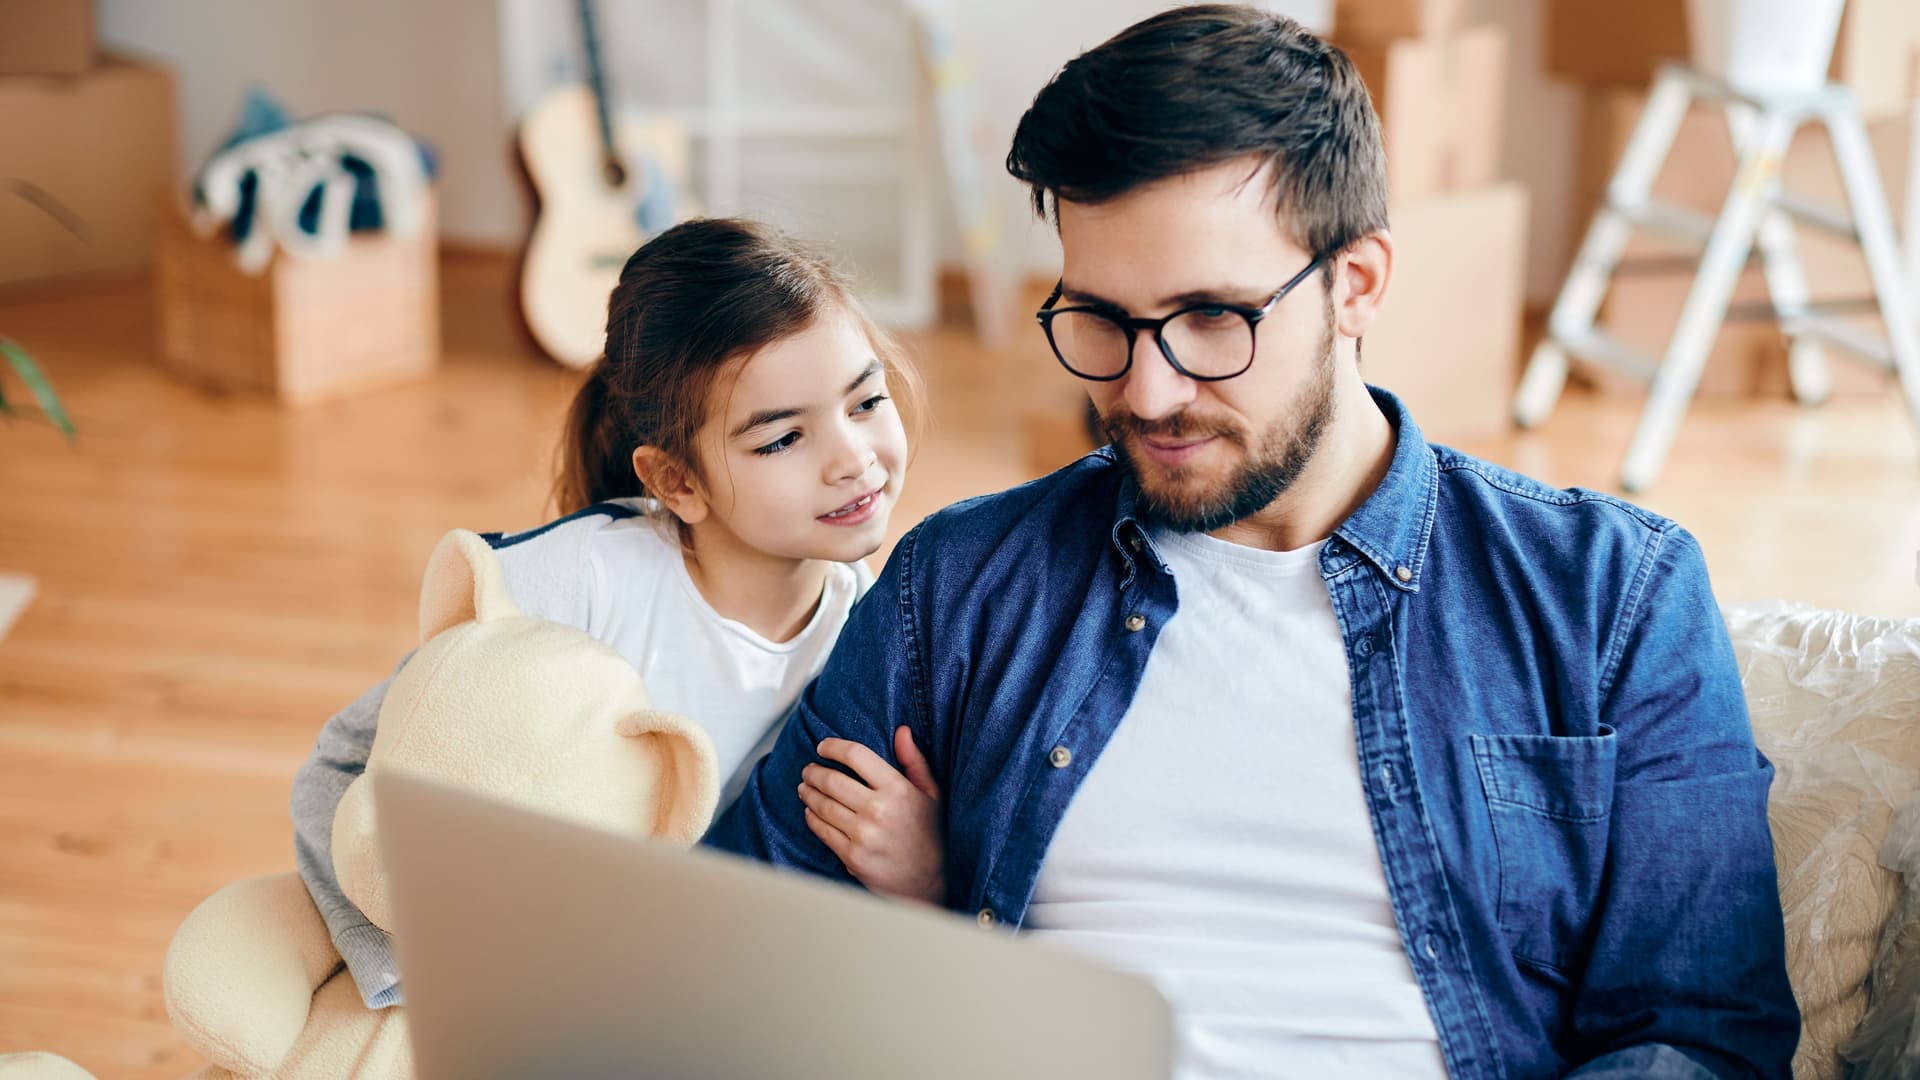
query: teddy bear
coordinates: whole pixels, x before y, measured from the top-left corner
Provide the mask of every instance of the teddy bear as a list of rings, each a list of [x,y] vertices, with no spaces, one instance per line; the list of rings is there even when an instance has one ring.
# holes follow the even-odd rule
[[[714,750],[705,732],[691,721],[654,710],[637,671],[615,651],[576,628],[524,615],[515,607],[490,546],[475,533],[457,530],[440,540],[429,562],[420,600],[420,648],[397,674],[383,703],[365,775],[350,785],[335,814],[332,854],[341,888],[378,927],[393,926],[369,776],[387,769],[405,772],[574,823],[690,846],[704,833],[715,811],[719,789]],[[178,930],[167,953],[163,982],[168,1015],[186,1041],[212,1062],[199,1077],[404,1077],[412,1074],[404,1008],[366,1009],[298,875],[290,872],[235,883],[202,902]]]

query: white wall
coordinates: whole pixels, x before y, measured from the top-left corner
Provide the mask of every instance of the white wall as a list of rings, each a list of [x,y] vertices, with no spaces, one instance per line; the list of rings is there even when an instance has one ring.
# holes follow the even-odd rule
[[[500,40],[493,5],[459,0],[166,0],[98,0],[98,21],[103,45],[163,59],[172,66],[177,80],[183,183],[224,139],[238,119],[247,89],[254,84],[270,90],[297,115],[346,110],[378,111],[431,142],[441,156],[443,232],[455,238],[486,243],[517,244],[526,226],[527,206],[515,170],[510,127],[500,87]]]
[[[382,111],[435,144],[443,162],[442,223],[449,238],[472,243],[514,245],[524,236],[532,207],[513,158],[512,119],[520,104],[556,73],[556,33],[571,38],[572,5],[565,0],[406,0],[274,0],[98,0],[104,42],[171,61],[179,78],[183,169],[189,172],[211,152],[237,117],[246,87],[258,83],[276,92],[298,115],[343,108]],[[1166,4],[1164,0],[957,0],[951,4],[955,39],[974,57],[983,170],[1012,264],[1042,275],[1057,266],[1057,244],[1046,226],[1031,217],[1024,192],[999,166],[1017,120],[1040,88],[1066,59]],[[1569,256],[1569,206],[1577,141],[1575,94],[1538,74],[1540,0],[1471,0],[1475,21],[1503,22],[1512,32],[1505,171],[1533,190],[1528,294],[1550,299]],[[606,52],[616,72],[698,28],[700,0],[601,0]],[[900,58],[869,34],[873,65],[838,73],[815,66],[809,75],[857,96],[898,80]],[[893,10],[893,0],[810,0],[797,6],[811,20],[844,24],[865,5]],[[1332,0],[1274,0],[1268,5],[1324,30]],[[958,236],[943,222],[941,244],[949,259],[958,255]]]

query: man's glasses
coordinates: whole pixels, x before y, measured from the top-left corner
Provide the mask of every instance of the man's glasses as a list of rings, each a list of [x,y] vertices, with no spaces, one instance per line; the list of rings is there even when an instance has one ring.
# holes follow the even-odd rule
[[[1135,319],[1122,310],[1105,304],[1055,308],[1063,293],[1063,282],[1058,284],[1036,316],[1061,364],[1072,374],[1091,381],[1114,381],[1130,370],[1137,332],[1151,331],[1162,355],[1178,373],[1199,381],[1216,381],[1233,378],[1249,369],[1254,359],[1256,326],[1273,307],[1325,263],[1326,255],[1318,256],[1258,307],[1219,302],[1188,305],[1160,319]]]

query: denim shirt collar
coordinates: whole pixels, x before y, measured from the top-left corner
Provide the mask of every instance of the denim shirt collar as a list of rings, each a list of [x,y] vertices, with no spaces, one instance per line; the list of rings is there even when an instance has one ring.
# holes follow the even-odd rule
[[[1389,468],[1377,488],[1332,535],[1372,565],[1392,587],[1408,592],[1418,592],[1432,528],[1438,491],[1438,473],[1433,452],[1402,402],[1389,391],[1369,385],[1369,391],[1395,432],[1395,449]],[[1122,588],[1131,583],[1137,568],[1134,555],[1146,554],[1155,569],[1165,572],[1165,566],[1150,543],[1137,513],[1138,487],[1129,469],[1121,482],[1111,540],[1126,569]],[[1322,567],[1331,573],[1346,563],[1346,552],[1337,544],[1329,544],[1322,557]],[[1099,451],[1111,459],[1115,452],[1110,446]]]

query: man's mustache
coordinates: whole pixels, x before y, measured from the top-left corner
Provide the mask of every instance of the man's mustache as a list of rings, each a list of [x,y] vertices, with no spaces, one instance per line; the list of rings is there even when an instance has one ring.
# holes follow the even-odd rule
[[[1220,438],[1243,446],[1245,441],[1240,427],[1227,421],[1194,416],[1184,411],[1150,421],[1140,419],[1122,407],[1101,415],[1100,422],[1109,439],[1117,442],[1126,436],[1153,438],[1164,441],[1181,441]]]

